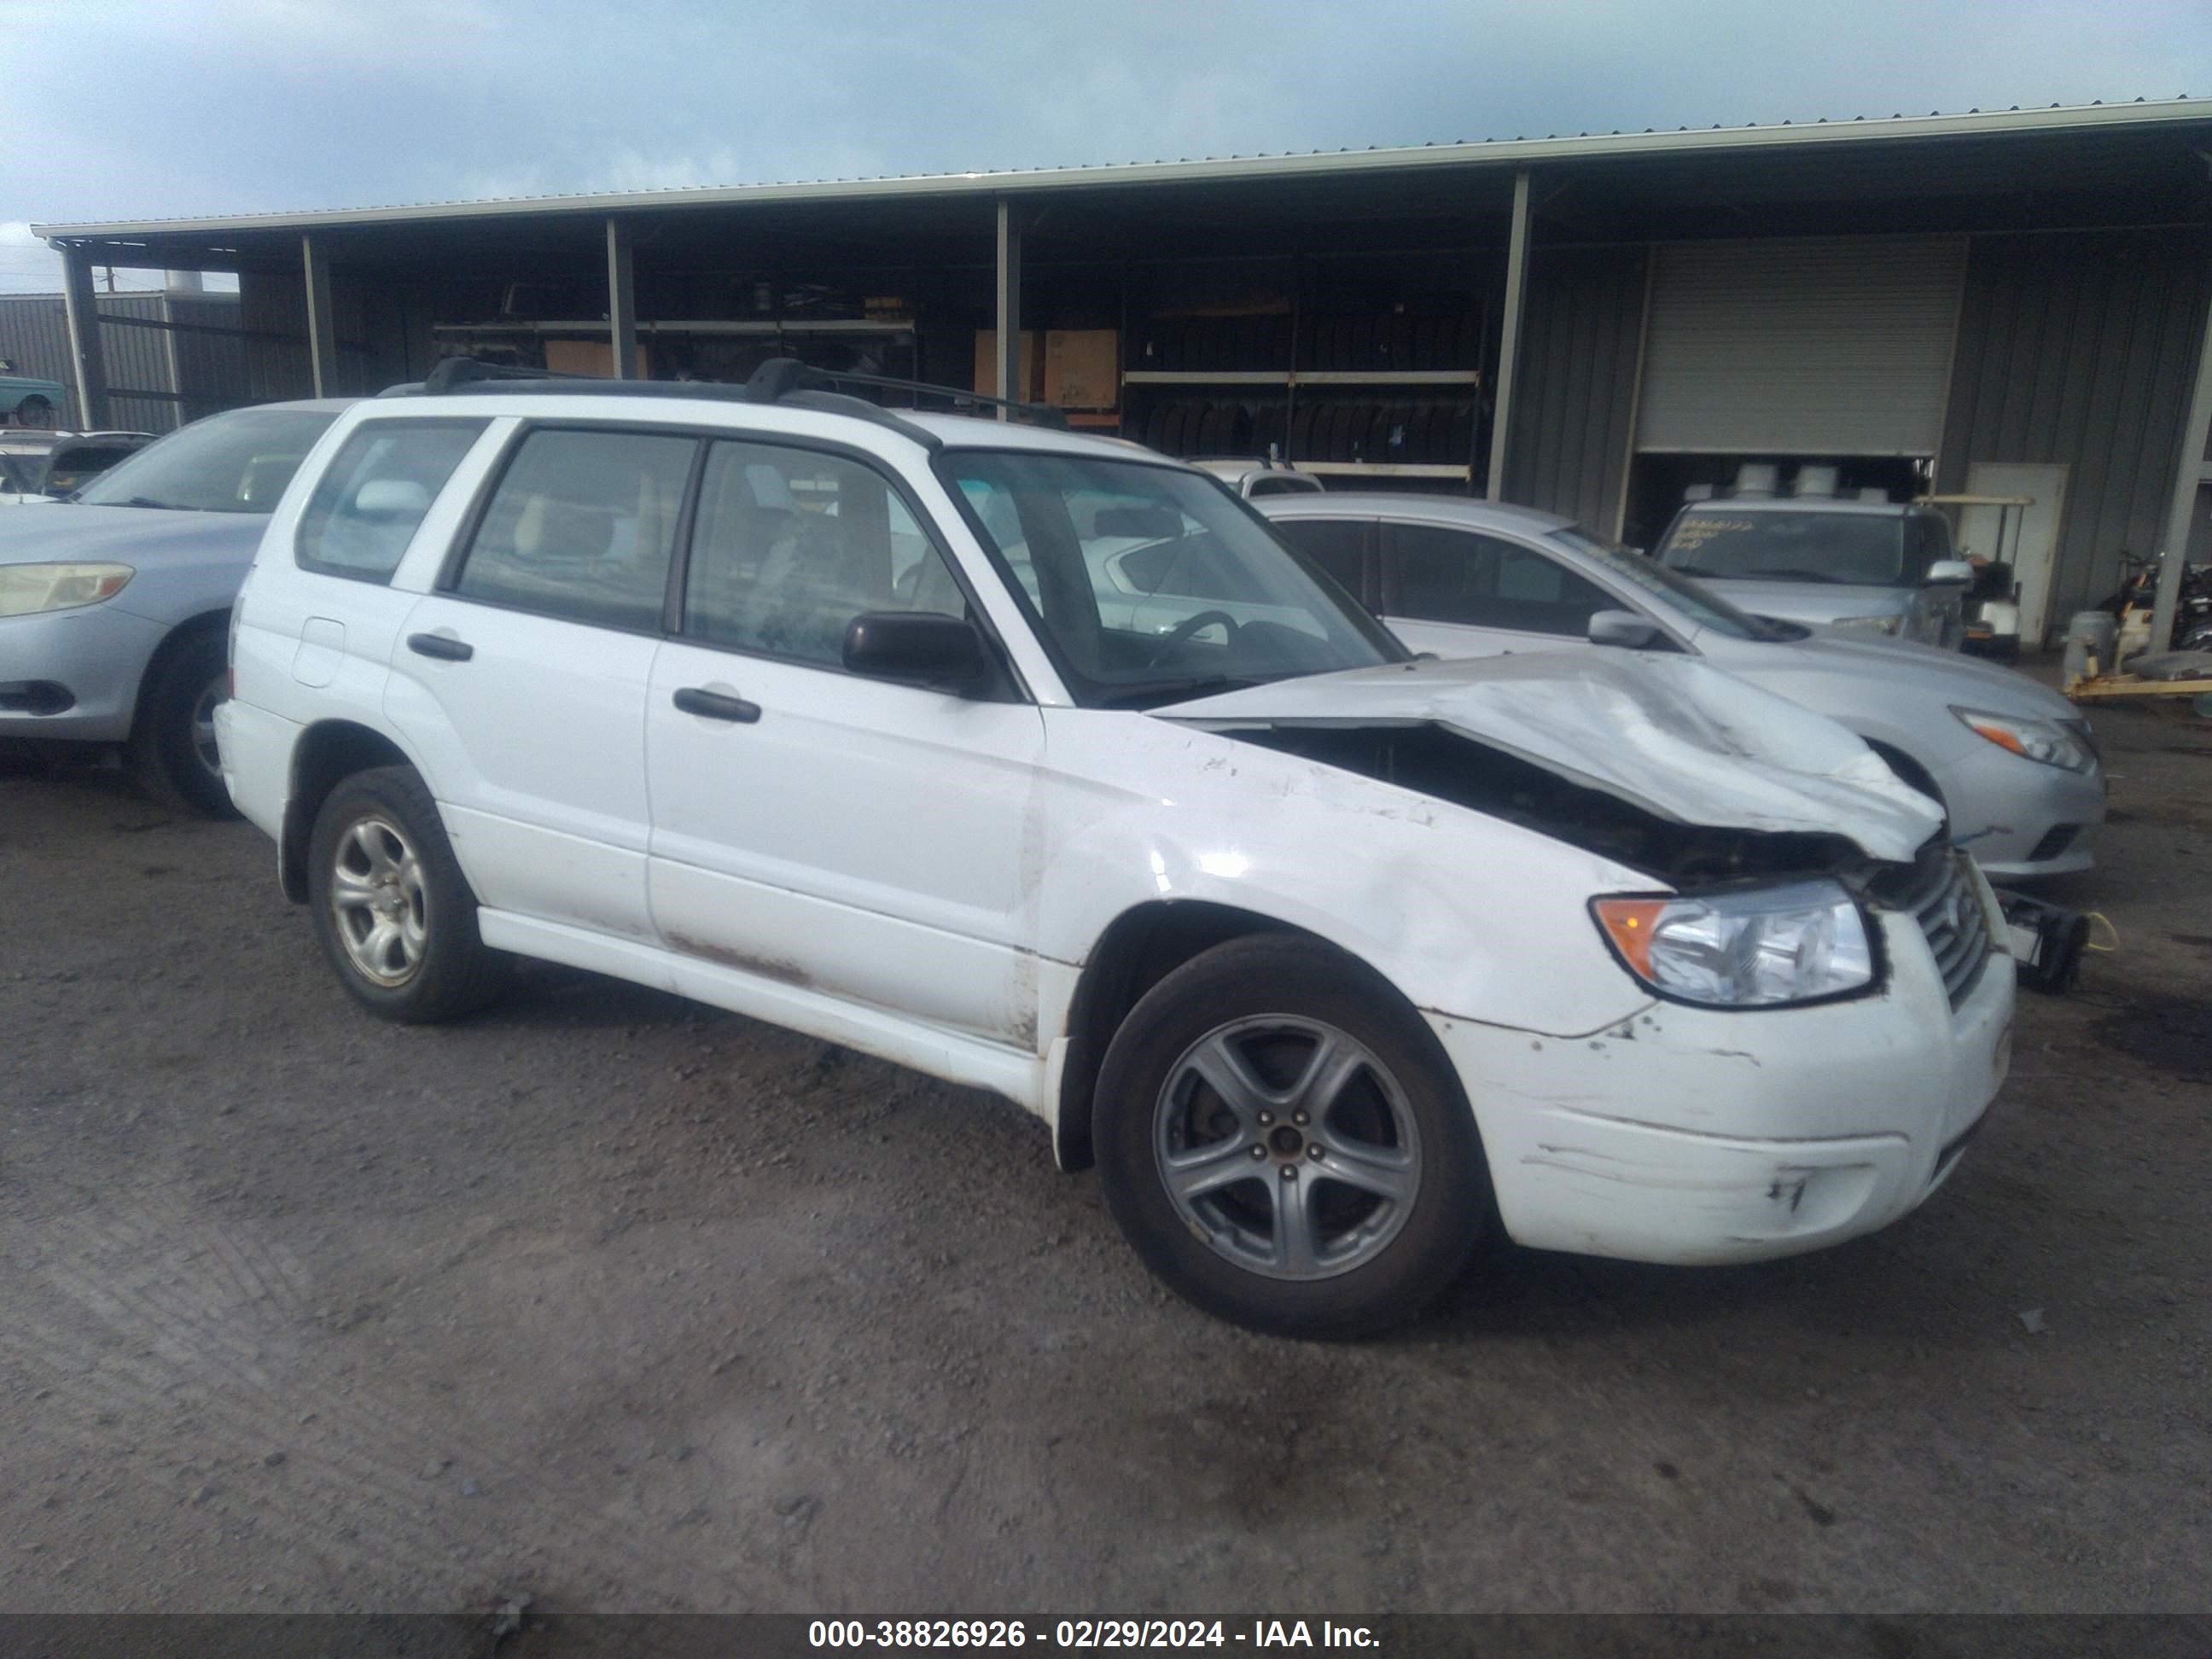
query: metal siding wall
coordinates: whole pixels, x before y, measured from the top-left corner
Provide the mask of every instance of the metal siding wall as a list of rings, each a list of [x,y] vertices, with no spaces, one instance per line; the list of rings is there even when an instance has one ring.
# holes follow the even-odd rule
[[[1976,237],[1972,246],[1938,478],[1939,489],[1960,490],[1972,461],[2069,463],[2070,469],[2050,609],[2056,635],[2073,611],[2094,604],[2118,583],[2120,551],[2152,554],[2160,544],[2212,270],[2212,238],[2197,230],[2163,230]]]
[[[64,303],[58,295],[11,295],[0,297],[0,357],[13,361],[22,375],[58,380],[69,389],[63,418],[70,425],[77,424],[76,401]]]
[[[177,404],[165,397],[130,397],[131,392],[162,392],[175,391],[169,364],[165,331],[157,328],[116,325],[104,321],[100,331],[109,392],[107,421],[115,428],[162,433],[178,425]],[[165,319],[161,295],[99,296],[96,304],[103,319],[120,316],[156,324]]]
[[[254,401],[248,373],[247,343],[237,338],[181,331],[174,336],[184,418],[188,421]],[[171,296],[173,320],[197,327],[240,328],[241,303],[235,297],[179,295]]]
[[[306,299],[303,276],[299,274],[275,274],[249,271],[240,274],[240,324],[246,330],[287,335],[287,339],[248,338],[245,343],[246,376],[253,401],[266,401],[312,397],[313,374],[306,338]]]
[[[1595,533],[1610,536],[1625,492],[1649,253],[1643,246],[1539,249],[1533,252],[1513,440],[1507,464],[1505,500],[1571,516]]]

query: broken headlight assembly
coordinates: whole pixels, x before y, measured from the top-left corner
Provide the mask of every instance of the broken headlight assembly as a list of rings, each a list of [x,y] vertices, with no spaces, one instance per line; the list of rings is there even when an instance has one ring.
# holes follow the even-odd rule
[[[131,566],[100,562],[52,562],[0,566],[0,617],[27,615],[77,608],[105,601],[121,591],[135,573]]]
[[[1603,897],[1591,900],[1592,914],[1619,959],[1648,988],[1671,1000],[1723,1008],[1775,1007],[1833,999],[1867,988],[1876,978],[1871,933],[1857,903],[1838,883],[1813,879],[1779,886],[1683,896]]]
[[[2057,723],[2031,718],[2004,715],[1954,705],[1950,712],[1980,737],[2027,759],[2079,773],[2091,772],[2096,763],[2092,751],[2075,734]]]

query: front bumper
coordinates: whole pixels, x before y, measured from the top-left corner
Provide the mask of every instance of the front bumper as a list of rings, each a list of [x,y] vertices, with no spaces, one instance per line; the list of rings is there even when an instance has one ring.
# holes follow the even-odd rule
[[[0,618],[0,738],[120,742],[129,736],[144,670],[167,629],[117,607],[111,602],[65,611]]]
[[[2094,833],[2106,817],[2107,786],[2101,767],[2085,775],[2021,759],[1991,744],[1984,743],[1934,774],[1952,815],[1954,840],[1971,849],[1982,869],[1995,880],[2069,874],[2093,867]],[[2063,834],[2063,826],[2075,826],[2070,835]]]
[[[2002,1082],[2008,1064],[2014,978],[2009,957],[1994,952],[1954,1011],[1913,921],[1891,913],[1881,917],[1891,966],[1890,983],[1877,995],[1810,1008],[1729,1012],[1656,1002],[1623,1025],[1583,1038],[1559,1039],[1431,1016],[1474,1108],[1505,1232],[1525,1246],[1662,1263],[1689,1265],[1749,1261],[1800,1253],[1880,1229],[1909,1212],[1940,1186]]]

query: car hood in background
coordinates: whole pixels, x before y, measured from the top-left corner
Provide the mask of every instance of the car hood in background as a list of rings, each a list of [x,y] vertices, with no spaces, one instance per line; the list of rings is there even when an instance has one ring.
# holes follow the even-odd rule
[[[173,559],[183,563],[203,563],[234,556],[242,571],[251,562],[268,521],[268,515],[56,503],[50,512],[0,516],[0,564],[73,561],[106,561],[139,565],[149,559]]]
[[[1705,827],[1844,836],[1874,859],[1908,862],[1942,824],[1938,809],[1844,726],[1686,656],[1581,647],[1456,661],[1428,660],[1286,680],[1152,710],[1153,715],[1212,730],[1292,726],[1361,727],[1432,724],[1674,821]]]
[[[1818,583],[1773,579],[1723,579],[1696,577],[1698,583],[1745,611],[1808,624],[1826,624],[1843,617],[1906,613],[1917,590],[1910,586]]]
[[[2037,683],[2014,669],[1922,643],[1817,627],[1805,639],[1785,641],[1728,642],[1723,665],[1732,672],[1764,676],[1816,672],[1910,693],[1934,712],[1950,706],[1968,706],[1992,713],[2049,720],[2081,720],[2082,711],[2054,690]]]

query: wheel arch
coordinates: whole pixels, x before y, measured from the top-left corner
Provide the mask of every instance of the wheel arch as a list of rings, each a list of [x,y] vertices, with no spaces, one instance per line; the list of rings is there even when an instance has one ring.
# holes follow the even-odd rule
[[[1093,1160],[1091,1125],[1095,1086],[1108,1045],[1132,1008],[1158,981],[1206,951],[1234,939],[1263,933],[1306,938],[1343,951],[1338,942],[1275,916],[1217,901],[1194,898],[1157,898],[1139,902],[1114,917],[1085,955],[1063,1028],[1068,1046],[1060,1072],[1054,1116],[1054,1152],[1060,1168],[1071,1170],[1089,1168]]]
[[[356,720],[331,718],[307,726],[295,744],[279,843],[280,880],[286,896],[296,904],[307,902],[307,848],[315,819],[331,792],[349,775],[383,766],[404,765],[420,772],[414,761],[390,736]]]
[[[158,642],[143,666],[133,699],[132,729],[135,733],[145,714],[148,696],[161,669],[177,656],[211,634],[220,638],[228,626],[230,614],[227,608],[198,612],[173,625]]]

